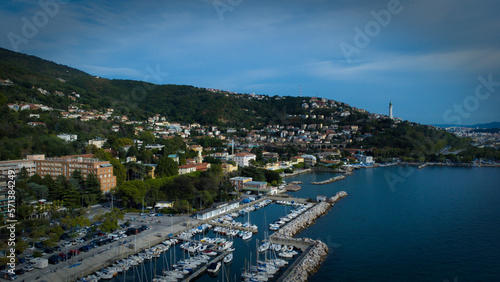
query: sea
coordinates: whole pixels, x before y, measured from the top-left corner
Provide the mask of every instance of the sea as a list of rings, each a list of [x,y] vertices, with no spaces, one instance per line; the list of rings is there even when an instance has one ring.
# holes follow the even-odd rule
[[[343,180],[324,185],[311,185],[312,181],[326,180],[337,175],[329,172],[317,172],[298,175],[284,180],[303,182],[301,190],[289,194],[298,197],[315,199],[317,195],[332,196],[343,189],[349,196],[338,201],[326,215],[317,219],[316,223],[295,236],[323,240],[329,247],[329,254],[317,272],[309,277],[309,281],[435,281],[444,282],[473,281],[500,281],[500,168],[432,167],[418,169],[410,165],[359,169]],[[234,261],[216,276],[203,275],[195,281],[240,281],[241,269],[255,260],[256,245],[270,234],[266,226],[290,211],[291,207],[273,204],[237,219],[241,221],[249,220],[259,226],[259,232],[247,243],[238,238],[234,239],[235,248]],[[164,259],[156,261],[153,268],[149,262],[134,270],[129,270],[128,275],[120,274],[113,281],[148,281],[163,268],[168,267],[169,261],[182,259],[185,255],[179,250],[171,250]],[[211,231],[204,236],[216,236]]]

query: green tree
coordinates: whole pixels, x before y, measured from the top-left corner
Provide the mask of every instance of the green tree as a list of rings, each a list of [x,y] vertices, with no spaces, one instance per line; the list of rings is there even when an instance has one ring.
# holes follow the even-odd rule
[[[178,166],[176,162],[171,158],[170,158],[166,156],[159,161],[157,168],[155,172],[160,178],[163,177],[167,177],[175,175],[179,174],[178,173]]]
[[[29,205],[20,205],[17,210],[17,215],[22,219],[26,219],[30,217],[34,210],[33,206]]]

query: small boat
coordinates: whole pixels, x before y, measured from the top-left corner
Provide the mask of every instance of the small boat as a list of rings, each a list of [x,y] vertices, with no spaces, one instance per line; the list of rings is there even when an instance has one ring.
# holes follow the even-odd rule
[[[224,257],[223,261],[225,262],[223,263],[228,263],[232,262],[233,258],[233,253],[229,253],[228,255]]]
[[[207,271],[208,272],[213,274],[215,273],[220,269],[221,265],[220,261],[212,263],[208,266]]]
[[[252,232],[245,232],[242,237],[243,240],[248,240],[252,238]]]
[[[209,256],[216,256],[217,254],[217,253],[211,250],[207,250],[202,253]]]
[[[101,271],[97,271],[96,274],[99,279],[106,280],[110,280],[114,278],[114,275],[111,273],[105,270]]]

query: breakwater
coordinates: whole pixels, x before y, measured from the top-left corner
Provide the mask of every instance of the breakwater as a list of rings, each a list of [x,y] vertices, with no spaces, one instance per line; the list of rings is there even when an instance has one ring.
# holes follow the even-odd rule
[[[278,282],[287,281],[295,282],[304,281],[308,281],[308,276],[318,270],[321,264],[327,256],[328,252],[328,246],[320,240],[310,242],[310,247],[304,254],[304,256],[294,262],[294,264],[289,268],[289,272],[281,276]]]
[[[345,179],[345,176],[343,175],[339,175],[341,176],[336,176],[332,178],[328,179],[324,181],[316,182],[311,182],[311,184],[316,185],[322,185],[331,183],[341,180]]]
[[[292,245],[304,251],[300,258],[282,275],[278,281],[307,281],[308,276],[318,270],[321,264],[325,258],[328,252],[328,246],[323,242],[319,240],[315,240],[308,238],[291,238],[296,234],[313,224],[317,218],[327,213],[332,206],[341,198],[342,198],[348,195],[345,191],[340,191],[326,202],[319,202],[296,218],[288,223],[270,236],[270,242],[285,243],[288,245]]]

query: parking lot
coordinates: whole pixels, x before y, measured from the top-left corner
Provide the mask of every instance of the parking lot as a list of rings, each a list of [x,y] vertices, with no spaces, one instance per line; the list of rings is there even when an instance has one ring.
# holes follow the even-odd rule
[[[103,234],[99,237],[85,241],[77,240],[83,236],[73,239],[61,241],[57,244],[62,250],[41,256],[47,259],[54,255],[61,253],[67,254],[72,250],[77,254],[55,264],[48,263],[48,267],[41,269],[35,269],[18,276],[17,280],[34,281],[60,281],[80,275],[90,269],[105,265],[108,261],[112,261],[117,258],[126,253],[135,251],[129,246],[139,249],[145,246],[150,246],[151,243],[161,238],[165,238],[171,233],[175,233],[185,229],[189,226],[196,224],[198,222],[186,216],[158,216],[152,217],[148,215],[143,215],[128,213],[120,224],[130,220],[130,227],[136,228],[145,225],[150,228],[137,234],[110,240],[106,243],[98,244],[96,240],[103,241],[107,239],[109,234]],[[33,251],[26,251],[24,256],[28,257],[32,255]],[[119,236],[119,231],[126,232],[127,228],[114,231]],[[26,266],[28,263],[17,265],[16,269]],[[85,248],[90,245],[92,245],[91,248]]]

